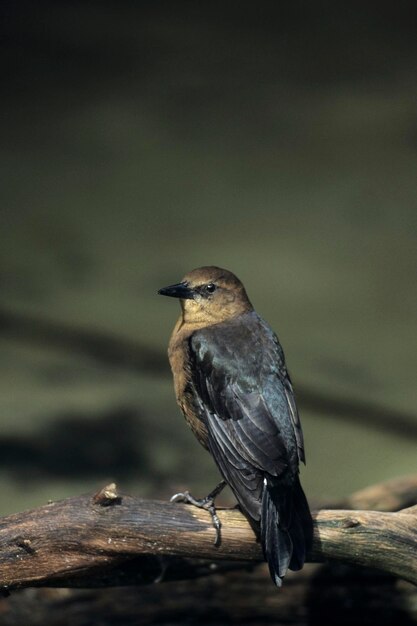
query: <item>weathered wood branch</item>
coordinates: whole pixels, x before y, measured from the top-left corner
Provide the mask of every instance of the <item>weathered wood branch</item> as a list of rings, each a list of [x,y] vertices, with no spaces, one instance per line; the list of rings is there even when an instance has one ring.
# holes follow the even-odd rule
[[[80,496],[49,504],[33,510],[0,519],[0,587],[7,589],[32,586],[96,586],[148,582],[162,576],[166,557],[193,557],[199,559],[258,562],[262,560],[261,548],[244,516],[236,509],[219,511],[222,527],[222,541],[219,547],[214,546],[215,533],[208,512],[190,506],[117,495],[114,484],[93,496]],[[314,512],[314,541],[309,560],[317,562],[334,559],[350,564],[376,568],[417,584],[417,506],[395,512],[332,510],[321,510]]]

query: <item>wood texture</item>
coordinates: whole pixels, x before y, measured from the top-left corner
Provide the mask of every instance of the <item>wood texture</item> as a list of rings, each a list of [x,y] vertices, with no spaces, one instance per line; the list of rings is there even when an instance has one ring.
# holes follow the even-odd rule
[[[262,560],[261,548],[245,518],[238,510],[219,510],[222,526],[222,541],[219,547],[214,546],[215,533],[209,513],[191,506],[137,498],[117,493],[115,485],[109,485],[94,496],[89,495],[70,498],[28,511],[0,519],[0,587],[5,591],[26,586],[66,586],[87,587],[135,584],[163,578],[170,557],[207,559],[217,561],[243,561],[258,562]],[[417,584],[417,506],[395,512],[332,510],[319,510],[314,513],[314,541],[310,561],[336,560],[349,564],[375,568]],[[415,484],[415,476],[409,479],[412,489]]]

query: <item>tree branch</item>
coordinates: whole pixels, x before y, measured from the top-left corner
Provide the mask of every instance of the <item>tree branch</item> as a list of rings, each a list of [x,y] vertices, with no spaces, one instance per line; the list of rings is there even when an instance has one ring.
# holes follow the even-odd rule
[[[201,559],[258,562],[262,560],[262,551],[246,519],[237,509],[219,510],[219,516],[222,523],[222,541],[219,547],[214,546],[215,533],[208,513],[192,506],[121,496],[116,491],[115,485],[109,485],[94,496],[77,496],[28,511],[0,519],[0,586],[5,589],[33,586],[96,586],[147,582],[161,576],[167,562],[166,557],[191,557]],[[417,506],[394,513],[371,511],[321,510],[314,512],[314,540],[309,560],[317,562],[329,559],[335,559],[346,563],[376,568],[417,584]],[[410,484],[415,485],[415,477],[410,479]]]

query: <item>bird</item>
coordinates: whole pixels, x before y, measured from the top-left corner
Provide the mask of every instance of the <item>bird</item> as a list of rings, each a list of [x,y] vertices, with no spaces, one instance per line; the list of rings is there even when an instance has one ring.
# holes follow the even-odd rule
[[[240,280],[230,271],[214,266],[204,266],[188,272],[180,282],[158,290],[158,294],[180,299],[181,313],[169,340],[168,355],[173,375],[176,400],[196,438],[211,454],[223,478],[222,482],[205,498],[198,500],[188,492],[174,496],[175,500],[183,498],[210,511],[219,534],[220,526],[213,500],[227,483],[231,489],[240,507],[260,540],[273,582],[280,587],[288,569],[297,570],[302,568],[312,541],[312,519],[308,503],[299,479],[299,463],[305,463],[303,435],[292,384],[286,365],[283,350],[277,336],[270,327],[255,311]]]

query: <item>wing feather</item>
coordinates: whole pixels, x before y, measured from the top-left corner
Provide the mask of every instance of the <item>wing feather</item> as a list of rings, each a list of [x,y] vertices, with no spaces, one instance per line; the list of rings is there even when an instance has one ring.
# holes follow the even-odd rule
[[[250,313],[247,319],[232,323],[213,326],[196,332],[190,339],[190,356],[193,361],[192,382],[200,411],[200,416],[207,426],[210,449],[220,469],[239,501],[254,519],[259,519],[264,474],[285,479],[287,475],[292,477],[298,473],[298,460],[304,460],[302,433],[290,380],[286,371],[282,350],[276,337],[265,323],[256,314]]]

